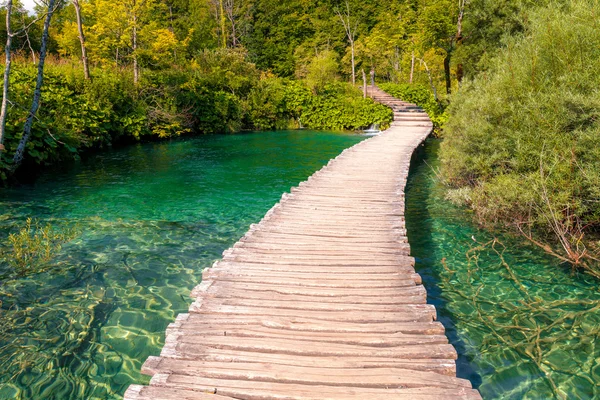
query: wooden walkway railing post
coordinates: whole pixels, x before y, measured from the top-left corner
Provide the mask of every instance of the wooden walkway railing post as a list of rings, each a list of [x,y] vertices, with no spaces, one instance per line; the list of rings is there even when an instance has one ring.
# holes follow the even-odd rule
[[[370,96],[394,109],[395,120],[391,128],[346,150],[280,200],[241,240],[223,254],[223,258],[204,272],[202,283],[191,292],[194,300],[187,314],[180,315],[167,329],[165,345],[159,357],[149,357],[141,371],[152,376],[149,386],[131,385],[125,394],[125,400],[254,399],[300,400],[345,399],[386,400],[481,399],[468,380],[456,378],[456,351],[448,342],[433,305],[426,304],[426,292],[414,268],[404,224],[404,191],[413,151],[431,133],[432,125],[426,114],[416,106],[393,98],[376,88],[370,88]]]

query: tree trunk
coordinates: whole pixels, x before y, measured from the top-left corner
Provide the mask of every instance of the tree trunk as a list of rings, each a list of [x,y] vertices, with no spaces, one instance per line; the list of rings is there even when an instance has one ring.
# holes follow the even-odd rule
[[[231,26],[231,38],[232,48],[236,48],[238,44],[237,34],[236,11],[236,4],[235,0],[227,0],[224,4],[224,8],[227,18],[230,22]]]
[[[366,74],[364,70],[365,69],[362,69],[363,87],[363,96],[366,100],[367,96],[367,79]]]
[[[355,58],[355,49],[354,44],[356,36],[356,32],[358,25],[356,22],[353,28],[351,18],[350,6],[348,1],[346,1],[346,12],[344,15],[337,9],[335,9],[335,13],[340,19],[343,25],[349,42],[351,47],[351,53],[352,75],[352,84],[355,85],[356,81]]]
[[[421,62],[424,66],[428,75],[430,85],[432,89],[434,95],[434,99],[437,101],[438,101],[438,97],[436,88],[433,82],[432,76],[427,64],[424,59],[420,59]]]
[[[172,34],[174,32],[173,23],[173,17],[172,6],[173,5],[169,4],[169,30]]]
[[[412,84],[413,82],[414,71],[415,63],[415,56],[414,49],[412,53],[411,66],[409,83]]]
[[[455,38],[456,46],[460,46],[463,40],[462,31],[462,22],[464,15],[464,11],[466,3],[466,0],[461,0],[459,4],[460,6],[459,10],[459,14],[457,24],[457,32]],[[463,64],[459,63],[457,66],[456,76],[457,74],[457,80],[459,84],[462,82],[464,74]]]
[[[355,62],[355,55],[354,40],[352,40],[351,43],[351,53],[352,73],[352,84],[355,85],[356,81]]]
[[[133,48],[133,64],[134,80],[134,84],[138,85],[139,79],[139,68],[137,54],[138,43],[137,30],[137,18],[136,11],[134,11],[133,20],[133,30],[132,34]]]
[[[447,94],[451,94],[451,72],[450,68],[451,56],[451,51],[448,50],[444,59],[444,70],[445,78],[446,90]]]
[[[400,54],[398,46],[395,46],[394,61],[394,69],[395,73],[393,78],[393,82],[396,83],[398,82],[398,78],[401,73],[400,56]]]
[[[39,106],[41,95],[41,90],[43,82],[44,72],[44,65],[46,56],[50,25],[52,16],[55,9],[56,0],[49,0],[48,7],[48,12],[45,19],[43,30],[37,76],[35,89],[31,107],[23,129],[23,135],[13,158],[13,162],[12,171],[14,171],[19,167],[23,160],[24,156],[25,148],[30,137],[33,121],[36,116]]]
[[[234,11],[233,9],[229,12],[231,13],[230,18],[232,32],[231,33],[232,43],[232,47],[235,48],[237,47],[237,32],[235,18]]]
[[[89,63],[88,65],[87,53],[85,43],[85,36],[84,36],[82,20],[81,15],[81,10],[79,0],[73,0],[74,7],[75,7],[77,23],[79,36],[79,40],[81,45],[82,56],[82,60],[84,71],[84,75],[86,80],[90,80]]]
[[[223,0],[219,0],[220,8],[220,21],[221,27],[222,43],[222,47],[225,48],[227,47],[227,43],[226,24],[226,18],[224,12]]]
[[[3,85],[2,102],[0,112],[0,152],[5,150],[3,143],[5,134],[7,114],[8,100],[9,82],[11,67],[11,58],[12,36],[11,24],[12,4],[13,4],[12,0],[7,0],[6,11],[6,22],[7,36],[5,50],[5,67]]]
[[[35,64],[37,63],[37,60],[34,49],[33,49],[29,35],[29,33],[26,25],[27,25],[23,13],[22,18],[23,28],[23,32],[25,35],[26,42],[28,45],[32,58],[32,63]]]
[[[463,65],[462,63],[457,65],[456,76],[457,76],[457,80],[459,84],[462,82],[464,75],[464,70]]]

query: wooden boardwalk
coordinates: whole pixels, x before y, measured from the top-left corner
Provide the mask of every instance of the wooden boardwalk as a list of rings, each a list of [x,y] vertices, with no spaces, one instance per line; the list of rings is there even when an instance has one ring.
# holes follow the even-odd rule
[[[396,119],[390,129],[347,150],[288,194],[284,194],[280,202],[212,267],[203,272],[203,282],[191,292],[195,300],[187,314],[182,314],[168,327],[165,345],[160,357],[150,357],[143,366],[143,372],[153,376],[149,386],[131,385],[125,395],[125,400],[258,399],[296,400],[305,399],[480,399],[468,380],[456,378],[455,364],[456,352],[445,336],[443,327],[436,319],[435,307],[426,303],[426,293],[409,252],[404,223],[404,188],[413,151],[430,133],[432,126],[426,114],[415,106],[401,102],[375,89],[371,96],[395,109]]]

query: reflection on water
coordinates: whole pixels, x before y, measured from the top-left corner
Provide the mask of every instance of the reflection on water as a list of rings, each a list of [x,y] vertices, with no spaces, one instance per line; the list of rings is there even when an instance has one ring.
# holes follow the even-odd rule
[[[413,164],[407,191],[407,225],[412,252],[417,259],[417,268],[428,290],[429,301],[437,306],[438,314],[460,355],[458,366],[460,376],[471,380],[485,399],[600,399],[600,297],[598,280],[581,274],[573,275],[570,270],[518,238],[499,235],[496,240],[488,233],[477,229],[466,212],[453,206],[443,199],[443,190],[436,184],[434,170],[439,164],[437,158],[438,141],[429,140],[419,154],[419,161]]]
[[[210,265],[277,201],[282,193],[306,178],[342,150],[360,141],[362,136],[303,132],[276,132],[223,136],[210,136],[167,143],[139,145],[98,155],[65,171],[45,174],[33,186],[4,190],[0,193],[0,244],[29,217],[60,225],[78,224],[81,235],[65,245],[45,272],[20,279],[13,276],[6,265],[0,263],[0,399],[118,399],[130,383],[147,383],[148,378],[138,374],[142,363],[149,355],[159,354],[166,325],[190,305],[189,292],[200,280],[202,269]]]

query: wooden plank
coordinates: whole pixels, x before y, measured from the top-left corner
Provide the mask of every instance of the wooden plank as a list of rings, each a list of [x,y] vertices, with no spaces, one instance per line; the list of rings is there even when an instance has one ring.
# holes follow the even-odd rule
[[[235,271],[215,271],[207,270],[205,275],[209,278],[226,282],[247,283],[256,283],[280,286],[297,286],[319,288],[353,288],[364,289],[369,288],[373,289],[386,288],[393,288],[411,286],[416,284],[409,275],[399,275],[394,278],[390,277],[386,279],[369,279],[367,280],[346,278],[333,276],[324,276],[317,280],[294,276],[276,276],[263,274],[251,275],[236,274]]]
[[[242,341],[238,339],[225,336],[221,337],[214,337],[206,336],[199,342],[188,336],[182,335],[172,342],[167,340],[161,353],[163,357],[182,356],[192,357],[201,356],[211,349],[221,349],[235,351],[262,353],[324,357],[371,357],[413,359],[447,359],[456,360],[457,356],[453,347],[448,344],[422,344],[418,346],[409,345],[383,348],[331,343],[319,346],[315,343],[307,343],[306,341],[290,339],[271,339],[267,341],[254,338],[246,338]]]
[[[219,290],[218,286],[199,294],[197,292],[195,297],[201,296],[206,299],[211,298],[238,299],[241,301],[262,301],[267,297],[273,301],[303,302],[304,303],[311,302],[319,304],[338,303],[342,303],[356,305],[380,305],[411,304],[422,304],[426,303],[426,290],[421,286],[415,286],[401,291],[397,291],[394,296],[358,296],[352,295],[324,296],[316,297],[312,295],[283,294],[272,291],[241,290],[233,288],[225,290]]]
[[[229,263],[221,262],[214,267],[204,270],[205,275],[204,279],[209,279],[208,276],[214,271],[233,271],[240,274],[251,275],[272,273],[273,275],[284,274],[299,276],[310,276],[314,279],[319,279],[320,276],[331,275],[341,275],[346,276],[350,279],[360,276],[368,276],[375,279],[392,275],[403,274],[414,274],[414,267],[410,265],[406,265],[379,267],[364,267],[360,266],[349,268],[331,266],[326,270],[319,266],[307,266],[303,265],[287,266],[264,264],[239,263],[235,262]]]
[[[448,340],[445,335],[429,335],[396,333],[383,336],[374,334],[359,333],[349,334],[343,336],[336,333],[302,332],[294,332],[294,339],[310,342],[333,343],[372,347],[393,347],[426,344],[447,344]],[[290,336],[289,330],[263,326],[241,327],[233,325],[214,326],[186,324],[180,327],[169,327],[166,334],[170,337],[178,337],[182,335],[193,337],[195,341],[201,341],[203,336],[222,336],[242,338],[285,339]]]
[[[202,299],[203,307],[210,303],[211,307],[220,306],[231,306],[240,307],[244,306],[251,307],[294,310],[321,311],[370,312],[400,313],[404,311],[404,307],[409,306],[415,306],[416,303],[384,305],[380,303],[372,304],[360,304],[352,303],[330,302],[302,301],[297,300],[291,301],[275,299],[271,299],[267,300],[263,299],[258,300],[246,299],[211,297],[207,298]],[[425,302],[419,304],[424,306]]]
[[[325,400],[330,399],[359,399],[388,400],[392,398],[400,398],[424,400],[437,399],[480,399],[477,392],[465,387],[429,387],[405,388],[399,385],[383,389],[379,388],[353,388],[322,385],[304,385],[273,382],[262,382],[206,378],[175,374],[157,374],[152,379],[151,384],[158,386],[174,388],[183,388],[204,391],[214,390],[216,394],[229,396],[241,399],[292,399],[296,400],[313,399]]]
[[[371,357],[366,358],[356,357],[352,358],[344,357],[324,357],[272,354],[267,354],[213,349],[202,356],[193,358],[149,357],[142,367],[142,373],[151,376],[162,372],[161,362],[171,362],[175,365],[182,363],[223,363],[227,364],[236,363],[265,363],[269,365],[286,367],[291,366],[310,367],[347,368],[354,368],[364,370],[382,368],[390,368],[409,369],[419,371],[428,371],[449,376],[456,376],[456,368],[454,360],[440,359],[406,359]]]
[[[354,281],[366,282],[371,281],[378,281],[389,282],[398,279],[406,279],[411,276],[409,272],[413,267],[406,267],[406,272],[394,272],[371,274],[360,271],[352,273],[318,270],[320,271],[291,271],[287,270],[257,269],[250,270],[239,268],[224,268],[216,267],[207,269],[203,271],[203,279],[218,279],[219,276],[229,275],[235,277],[255,277],[260,278],[264,277],[277,278],[284,278],[314,281],[324,279],[331,280]]]
[[[301,295],[327,298],[327,297],[350,296],[363,296],[384,298],[390,296],[398,296],[398,289],[412,288],[410,286],[386,289],[379,289],[375,290],[368,288],[339,288],[317,287],[312,287],[293,285],[280,285],[276,286],[266,283],[249,283],[218,281],[218,288],[226,291],[228,287],[240,290],[251,290],[264,292],[267,297],[269,293],[275,293],[285,295]],[[197,297],[201,294],[193,291],[192,294],[193,297]]]
[[[456,376],[456,366],[454,360],[436,359],[401,359],[372,357],[364,358],[298,356],[275,354],[259,354],[250,352],[230,351],[216,349],[212,353],[193,359],[185,358],[149,357],[142,367],[142,373],[151,376],[168,370],[171,365],[177,365],[183,363],[200,366],[206,363],[223,364],[239,363],[244,364],[265,363],[269,365],[284,367],[290,366],[320,368],[324,367],[342,369],[359,369],[365,371],[372,369],[387,368],[409,369],[419,371],[427,371],[449,376]]]
[[[124,395],[124,400],[221,400],[234,399],[233,397],[218,395],[214,393],[214,389],[200,390],[194,390],[171,388],[156,386],[151,386],[131,385]]]
[[[197,299],[190,307],[190,313],[206,314],[211,315],[218,314],[251,315],[292,318],[299,317],[321,321],[340,322],[378,323],[389,322],[430,322],[436,319],[436,312],[434,306],[427,304],[404,304],[396,306],[402,308],[401,311],[393,313],[383,311],[377,312],[350,313],[345,311],[313,310],[308,309],[300,310],[293,310],[281,308],[215,305],[210,302],[203,302],[202,299]]]
[[[160,374],[175,374],[206,378],[228,380],[245,380],[251,382],[275,382],[289,384],[338,386],[346,387],[373,388],[403,387],[412,388],[428,386],[433,387],[454,387],[472,388],[468,381],[428,371],[421,371],[412,369],[390,368],[350,368],[312,367],[281,365],[266,363],[237,363],[181,361],[173,359],[162,358],[153,369],[153,375]]]
[[[298,316],[293,318],[287,318],[275,316],[238,315],[232,314],[223,315],[190,313],[182,315],[185,317],[185,324],[221,324],[258,325],[290,330],[293,337],[293,332],[301,331],[312,332],[326,332],[342,334],[346,335],[356,333],[393,334],[399,333],[416,334],[444,334],[444,327],[438,322],[391,322],[367,323],[358,321],[348,322],[338,322],[331,324],[324,321],[316,320]]]

